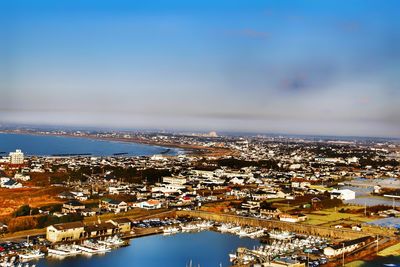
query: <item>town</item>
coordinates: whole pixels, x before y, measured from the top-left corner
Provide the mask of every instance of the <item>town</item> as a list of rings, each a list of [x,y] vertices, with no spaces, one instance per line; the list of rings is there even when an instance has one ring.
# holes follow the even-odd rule
[[[180,149],[177,155],[162,154],[150,156],[127,156],[123,154],[104,157],[89,155],[67,155],[29,156],[20,150],[4,152],[0,161],[0,223],[2,234],[0,248],[4,264],[9,264],[9,259],[34,259],[48,254],[67,256],[83,253],[105,253],[115,246],[126,245],[125,239],[158,233],[170,234],[207,229],[265,240],[264,245],[254,249],[240,248],[230,256],[233,264],[258,264],[262,266],[336,266],[362,258],[373,257],[394,249],[399,253],[400,229],[400,143],[392,140],[363,138],[346,139],[322,137],[258,136],[225,136],[212,132],[208,134],[166,133],[87,132],[77,131],[69,132],[47,131],[35,133],[42,135],[56,135],[113,140],[151,144]],[[19,241],[30,237],[31,242]]]

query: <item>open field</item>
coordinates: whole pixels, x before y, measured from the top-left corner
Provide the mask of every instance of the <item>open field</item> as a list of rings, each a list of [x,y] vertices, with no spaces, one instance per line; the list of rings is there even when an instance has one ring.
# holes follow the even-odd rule
[[[378,253],[379,256],[392,256],[390,255],[396,256],[400,255],[400,243],[399,243],[395,245],[394,245],[383,250]]]
[[[51,204],[60,203],[62,202],[56,197],[61,192],[65,190],[60,187],[48,187],[46,188],[28,188],[10,189],[0,188],[0,216],[9,215],[15,211],[19,207],[23,205],[28,204],[32,207],[38,207]]]
[[[358,267],[362,266],[365,262],[363,261],[357,260],[359,261],[355,261],[345,264],[346,267]]]
[[[315,225],[331,226],[337,224],[342,223],[349,224],[362,223],[372,221],[375,219],[366,217],[362,214],[339,213],[333,209],[326,209],[324,210],[315,212],[307,214],[308,218],[308,220],[304,223]]]

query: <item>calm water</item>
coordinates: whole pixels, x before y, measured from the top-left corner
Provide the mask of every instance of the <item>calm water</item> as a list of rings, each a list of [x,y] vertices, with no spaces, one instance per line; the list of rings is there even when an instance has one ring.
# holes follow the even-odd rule
[[[389,227],[396,228],[400,230],[400,218],[392,217],[388,217],[390,218],[384,218],[376,220],[369,222],[368,223],[368,224],[381,226],[384,227]]]
[[[208,231],[196,233],[185,233],[169,236],[155,235],[131,240],[130,246],[114,250],[106,255],[87,257],[83,256],[67,258],[63,260],[59,260],[48,258],[40,260],[36,266],[40,267],[120,267],[132,266],[143,267],[158,267],[162,266],[181,267],[189,266],[190,259],[192,262],[192,266],[198,266],[209,267],[230,266],[229,258],[228,254],[235,251],[240,246],[251,248],[258,245],[259,241],[247,238],[240,238],[237,236]]]
[[[6,154],[17,149],[22,149],[23,152],[28,155],[37,155],[41,156],[59,154],[91,154],[95,156],[109,156],[115,153],[128,153],[129,156],[144,156],[158,154],[166,150],[168,148],[134,143],[111,141],[96,140],[85,138],[53,136],[41,136],[22,134],[0,134],[0,152],[6,152]],[[177,154],[181,152],[179,149],[171,149],[167,154]]]
[[[395,206],[400,207],[400,202],[398,199],[393,202],[391,198],[379,196],[374,196],[370,194],[373,192],[373,186],[380,183],[384,187],[398,187],[400,184],[398,180],[393,178],[381,179],[369,179],[357,178],[352,181],[352,183],[356,183],[363,186],[341,186],[340,189],[349,189],[356,192],[356,199],[343,201],[347,204],[365,206],[363,205],[371,206],[380,205],[391,206]]]

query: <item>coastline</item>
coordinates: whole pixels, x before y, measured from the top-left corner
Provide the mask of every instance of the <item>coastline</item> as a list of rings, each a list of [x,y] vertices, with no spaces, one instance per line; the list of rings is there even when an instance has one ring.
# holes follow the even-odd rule
[[[79,135],[68,134],[46,133],[32,131],[22,130],[0,130],[0,133],[9,134],[21,134],[41,136],[69,137],[74,138],[83,138],[95,140],[108,141],[131,143],[141,144],[145,145],[156,146],[163,148],[169,148],[180,149],[184,154],[192,156],[207,156],[214,157],[221,156],[234,155],[234,153],[231,149],[225,148],[206,147],[202,146],[185,144],[177,143],[173,143],[161,142],[149,140],[145,140],[138,138],[109,137],[102,137],[91,135]],[[164,155],[170,157],[177,156],[175,155]]]

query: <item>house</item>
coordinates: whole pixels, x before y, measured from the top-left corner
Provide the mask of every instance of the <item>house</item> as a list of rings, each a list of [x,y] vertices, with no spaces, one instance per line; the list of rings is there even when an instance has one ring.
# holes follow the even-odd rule
[[[46,228],[46,239],[51,242],[56,243],[54,242],[70,241],[77,240],[81,239],[84,235],[84,226],[83,222],[72,222],[68,223],[64,223],[52,225]]]
[[[101,200],[100,205],[99,204],[100,209],[116,213],[125,212],[128,210],[128,206],[126,202],[122,201],[105,198],[106,199]]]
[[[229,181],[229,183],[239,185],[243,185],[245,181],[244,180],[243,178],[234,177],[234,178]]]
[[[241,204],[242,209],[246,210],[250,212],[255,213],[259,211],[260,207],[260,202],[256,201],[246,201]]]
[[[260,211],[260,215],[262,216],[276,218],[282,213],[278,208],[274,207],[267,207],[265,208],[261,208]]]
[[[349,200],[355,199],[355,191],[349,189],[345,189],[337,190],[339,189],[335,189],[330,192],[331,199],[334,199]]]
[[[366,243],[370,237],[363,237],[356,239],[352,240],[344,241],[340,243],[325,247],[324,250],[324,254],[328,257],[330,258],[338,256],[353,251],[358,248],[366,244]]]
[[[9,189],[22,188],[22,184],[13,179],[8,179],[8,181],[6,181],[3,183],[1,183],[1,187],[7,188]]]
[[[8,227],[5,223],[1,222],[0,223],[0,232],[2,232],[7,231]]]
[[[75,199],[82,201],[86,201],[88,198],[89,197],[82,192],[78,191],[74,192],[76,191],[71,191],[71,194],[73,194]]]
[[[184,185],[187,181],[188,180],[184,177],[178,176],[173,176],[169,177],[163,177],[163,183],[166,183],[178,185]]]
[[[126,185],[122,186],[110,186],[108,189],[110,195],[111,195],[128,194],[130,191],[129,187]]]
[[[29,175],[25,175],[20,173],[16,173],[14,176],[14,179],[24,181],[28,181],[30,180],[30,176]]]
[[[71,201],[64,203],[62,207],[62,213],[80,213],[85,209],[85,205],[80,202],[76,200],[71,200]]]
[[[86,208],[85,209],[81,211],[81,215],[87,217],[95,216],[97,213],[98,212],[94,209]]]
[[[162,206],[160,201],[152,199],[149,200],[145,201],[144,201],[137,204],[137,207],[145,209],[158,209]]]
[[[126,233],[131,231],[131,221],[129,219],[125,218],[116,218],[118,219],[113,219],[106,222],[109,222],[118,227],[120,233]]]
[[[75,195],[69,192],[63,192],[59,194],[58,193],[58,197],[62,199],[74,199],[75,197]]]

